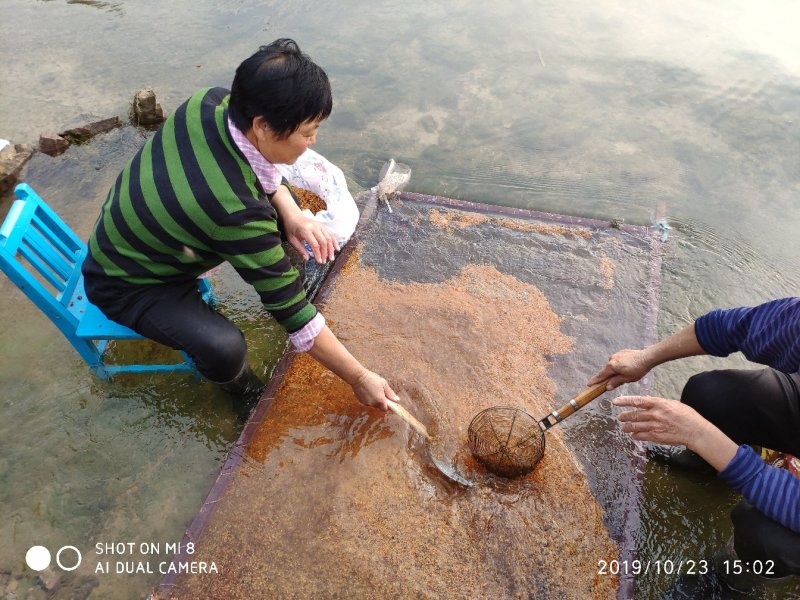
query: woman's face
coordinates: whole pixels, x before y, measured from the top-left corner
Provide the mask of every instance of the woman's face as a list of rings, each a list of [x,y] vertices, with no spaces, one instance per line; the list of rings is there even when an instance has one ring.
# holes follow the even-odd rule
[[[268,161],[274,164],[294,164],[301,155],[312,145],[316,143],[316,134],[321,122],[317,119],[303,122],[298,129],[284,139],[278,139],[266,123],[258,117],[254,121],[254,129],[258,141],[257,148]]]

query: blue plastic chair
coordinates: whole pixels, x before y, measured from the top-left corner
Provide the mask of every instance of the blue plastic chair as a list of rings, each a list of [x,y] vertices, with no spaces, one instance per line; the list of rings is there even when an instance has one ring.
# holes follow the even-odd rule
[[[116,373],[197,372],[195,365],[189,356],[182,352],[183,361],[175,364],[142,364],[108,365],[103,358],[110,340],[130,340],[145,339],[140,334],[109,319],[86,298],[81,268],[88,248],[69,228],[29,185],[23,183],[14,188],[17,197],[0,229],[0,267],[17,286],[59,329],[97,376],[107,380]],[[206,302],[213,302],[213,293],[207,279],[198,279],[198,286]]]

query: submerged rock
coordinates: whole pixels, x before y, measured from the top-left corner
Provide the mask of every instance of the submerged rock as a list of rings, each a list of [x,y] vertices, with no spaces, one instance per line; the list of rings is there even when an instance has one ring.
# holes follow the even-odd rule
[[[162,123],[166,118],[164,111],[156,99],[155,93],[152,88],[147,87],[135,93],[133,105],[134,121],[136,125],[147,126],[153,126]]]
[[[77,127],[72,128],[64,131],[58,135],[73,143],[81,143],[87,141],[98,134],[107,132],[122,125],[120,118],[117,116],[96,121]]]
[[[61,579],[61,574],[55,572],[52,568],[48,567],[45,570],[38,574],[36,578],[39,585],[44,591],[52,591],[57,587]]]
[[[9,144],[4,146],[0,152],[0,196],[5,194],[17,183],[21,170],[31,157],[33,153],[33,147],[27,144]]]
[[[91,596],[93,591],[100,583],[97,577],[84,575],[78,576],[73,573],[66,573],[61,578],[57,585],[51,590],[47,590],[51,593],[48,597],[67,598],[71,600],[85,600]]]
[[[19,584],[19,580],[15,578],[9,578],[7,582],[4,587],[4,591],[7,596],[12,594],[16,594]]]

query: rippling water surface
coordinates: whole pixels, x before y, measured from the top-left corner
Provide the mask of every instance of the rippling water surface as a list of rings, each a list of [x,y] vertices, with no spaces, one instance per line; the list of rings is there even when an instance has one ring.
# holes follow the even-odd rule
[[[711,308],[754,303],[798,293],[800,258],[796,237],[800,188],[800,9],[793,1],[632,3],[614,1],[462,2],[440,5],[428,2],[189,2],[57,0],[5,0],[0,8],[0,138],[34,143],[42,131],[57,131],[88,116],[126,115],[133,92],[149,84],[169,111],[200,86],[229,85],[236,65],[260,44],[282,36],[294,37],[330,74],[335,96],[334,112],[319,134],[318,150],[343,168],[354,192],[374,184],[382,163],[391,156],[413,167],[411,190],[470,200],[649,225],[661,204],[673,229],[664,250],[659,329],[665,335]],[[21,556],[31,544],[85,546],[100,541],[177,542],[239,431],[223,397],[207,385],[176,377],[102,383],[92,379],[55,329],[2,277],[0,315],[0,498],[5,516],[0,527],[0,592],[15,586],[21,598],[35,583]],[[697,559],[710,555],[731,533],[727,512],[737,498],[717,482],[679,476],[652,465],[646,469],[640,544],[642,559]],[[80,235],[87,236],[109,183],[144,138],[128,128],[57,158],[35,157],[28,177]],[[264,374],[270,371],[286,342],[273,322],[262,317],[253,295],[229,272],[219,276],[224,308],[241,324]],[[158,573],[91,578],[64,575],[55,588],[55,597],[138,598],[159,581]],[[697,358],[657,369],[654,392],[675,398],[689,374],[712,365],[742,365],[744,361]],[[672,578],[651,575],[640,580],[641,598],[657,597]],[[797,587],[780,593],[800,598]]]

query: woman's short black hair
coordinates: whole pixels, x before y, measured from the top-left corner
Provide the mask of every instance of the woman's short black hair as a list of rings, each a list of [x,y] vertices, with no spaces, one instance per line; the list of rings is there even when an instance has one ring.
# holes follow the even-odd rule
[[[281,38],[263,47],[240,64],[236,71],[231,89],[229,114],[236,127],[245,132],[249,130],[255,117],[261,116],[280,140],[295,132],[305,121],[328,118],[332,109],[332,96],[330,84],[326,72],[300,50],[295,40]]]

